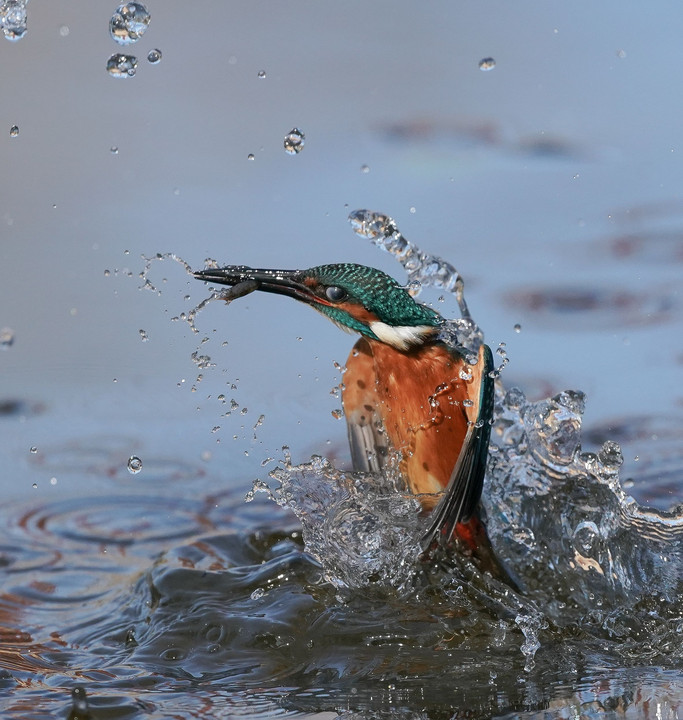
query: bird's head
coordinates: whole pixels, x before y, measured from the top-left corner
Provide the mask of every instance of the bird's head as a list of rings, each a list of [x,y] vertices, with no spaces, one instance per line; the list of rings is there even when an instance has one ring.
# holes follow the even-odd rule
[[[415,301],[408,292],[391,277],[378,269],[351,263],[341,263],[316,266],[305,270],[273,270],[255,269],[244,266],[231,266],[194,272],[194,277],[203,281],[232,286],[235,297],[257,290],[286,295],[309,304],[345,330],[358,332],[371,339],[385,343],[403,352],[420,345],[435,336],[443,319],[437,312]]]

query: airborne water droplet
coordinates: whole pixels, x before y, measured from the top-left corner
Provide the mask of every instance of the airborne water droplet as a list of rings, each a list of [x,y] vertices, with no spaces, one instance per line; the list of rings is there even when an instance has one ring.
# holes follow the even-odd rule
[[[127,468],[130,474],[138,474],[142,469],[143,465],[142,460],[136,456],[132,456],[128,459]]]
[[[148,62],[154,65],[159,63],[162,58],[162,54],[161,50],[157,49],[153,49],[148,53],[147,58]]]
[[[258,72],[258,78],[263,79],[267,78],[266,77],[266,72],[263,70],[262,70]]]
[[[18,136],[19,132],[19,128],[17,125],[13,125],[10,129],[10,137],[14,138]]]
[[[149,338],[148,337],[147,333],[144,329],[140,329],[139,332],[141,339],[143,342],[147,342]]]
[[[287,154],[294,155],[300,153],[304,146],[305,142],[305,137],[304,133],[295,127],[284,137],[284,148]]]
[[[11,345],[13,344],[15,335],[14,336],[14,332],[11,328],[5,327],[0,330],[0,350],[8,350]]]
[[[107,62],[107,70],[112,77],[123,78],[133,77],[135,75],[137,67],[137,57],[118,53],[111,56]]]
[[[516,323],[513,328],[516,333],[520,333],[522,329],[522,328],[521,324],[517,323]]]
[[[479,63],[479,69],[483,71],[489,71],[495,68],[496,64],[495,58],[490,57],[482,59]]]
[[[6,0],[0,4],[0,25],[7,40],[16,41],[22,38],[27,33],[27,11],[26,7],[28,0]]]
[[[110,35],[116,42],[122,45],[127,45],[136,42],[145,32],[149,24],[151,17],[147,9],[143,4],[136,2],[128,2],[119,6],[111,18],[109,26]]]

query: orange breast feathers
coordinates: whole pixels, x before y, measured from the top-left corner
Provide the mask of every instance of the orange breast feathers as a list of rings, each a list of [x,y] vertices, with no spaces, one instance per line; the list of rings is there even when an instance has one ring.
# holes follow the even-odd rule
[[[464,361],[451,353],[441,344],[424,345],[407,352],[401,352],[384,343],[361,337],[348,358],[342,397],[347,422],[365,425],[380,422],[391,447],[401,453],[400,470],[409,489],[416,494],[441,492],[447,485],[463,444],[468,425],[468,407],[475,389],[471,371],[468,378]]]

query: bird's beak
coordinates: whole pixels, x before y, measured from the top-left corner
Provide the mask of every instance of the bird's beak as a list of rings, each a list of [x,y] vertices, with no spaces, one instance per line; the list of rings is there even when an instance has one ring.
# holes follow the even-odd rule
[[[192,273],[195,278],[207,282],[232,286],[228,293],[230,297],[239,297],[257,290],[286,295],[309,303],[311,299],[311,292],[302,282],[303,275],[301,271],[294,270],[256,269],[246,266],[226,266],[222,268],[210,268]]]

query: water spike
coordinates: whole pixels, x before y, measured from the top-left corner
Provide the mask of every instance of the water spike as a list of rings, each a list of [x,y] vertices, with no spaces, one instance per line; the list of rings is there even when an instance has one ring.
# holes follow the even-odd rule
[[[455,295],[463,319],[472,319],[464,297],[464,280],[455,267],[440,257],[425,253],[416,245],[406,239],[399,229],[394,219],[384,214],[365,209],[351,211],[348,218],[353,230],[359,235],[371,240],[375,245],[395,256],[403,266],[408,274],[408,285],[413,287],[411,294],[418,296],[422,285],[426,285],[447,291]]]

